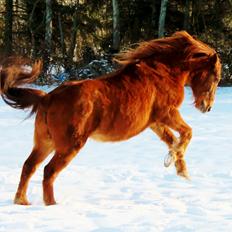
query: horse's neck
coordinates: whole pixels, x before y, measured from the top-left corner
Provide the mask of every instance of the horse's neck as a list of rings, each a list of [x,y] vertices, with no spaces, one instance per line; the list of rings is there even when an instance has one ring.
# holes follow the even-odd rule
[[[190,74],[189,76],[190,72],[188,71],[184,71],[179,68],[176,67],[171,70],[171,74],[175,76],[176,81],[180,83],[179,84],[182,86],[186,86],[184,85],[189,84],[190,80]]]
[[[189,81],[189,71],[183,71],[181,68],[177,67],[170,67],[164,64],[159,62],[155,62],[154,61],[152,65],[149,63],[141,62],[135,66],[143,73],[146,79],[148,78],[152,80],[156,84],[162,84],[163,82],[167,83],[171,82],[169,83],[175,82],[177,86],[178,85],[184,87]]]

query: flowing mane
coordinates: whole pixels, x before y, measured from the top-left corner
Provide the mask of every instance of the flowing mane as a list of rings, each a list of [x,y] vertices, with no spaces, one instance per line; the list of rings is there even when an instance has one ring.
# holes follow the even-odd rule
[[[174,33],[171,37],[168,37],[139,43],[139,46],[135,49],[131,49],[124,51],[115,56],[116,61],[120,64],[126,65],[136,63],[144,59],[154,59],[157,61],[161,61],[165,63],[171,65],[174,61],[174,64],[178,63],[181,58],[182,62],[194,57],[196,58],[205,55],[211,56],[211,55],[215,54],[215,50],[209,47],[209,46],[193,37],[184,31]]]

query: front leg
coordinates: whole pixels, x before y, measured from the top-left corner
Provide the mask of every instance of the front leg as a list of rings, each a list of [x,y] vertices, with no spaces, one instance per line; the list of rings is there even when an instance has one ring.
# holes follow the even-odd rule
[[[168,127],[178,132],[180,136],[178,142],[176,143],[174,142],[170,150],[172,154],[174,157],[177,174],[186,178],[188,178],[188,173],[186,165],[184,158],[184,155],[187,147],[192,137],[192,131],[191,127],[186,124],[182,118],[178,110],[178,109],[174,108],[174,107],[169,109],[169,110],[161,120],[163,125],[165,125],[167,129]]]
[[[166,143],[169,149],[169,153],[168,153],[167,157],[164,162],[165,167],[169,167],[170,166],[172,162],[176,160],[176,154],[174,150],[178,141],[178,140],[169,127],[160,122],[157,122],[150,125],[150,127],[152,130],[152,131],[156,133],[160,139]]]
[[[177,174],[186,178],[188,178],[188,173],[186,165],[184,158],[184,155],[188,145],[192,137],[192,130],[190,126],[186,124],[184,120],[182,118],[178,110],[178,109],[174,108],[170,108],[170,109],[166,117],[164,117],[163,122],[167,125],[172,129],[178,132],[180,136],[179,141],[175,147],[173,152],[176,152],[176,159],[175,164],[177,172]]]
[[[165,124],[158,122],[151,124],[150,127],[154,133],[155,132],[158,135],[160,139],[166,143],[170,150],[171,149],[172,149],[175,144],[177,144],[177,139],[170,129]]]

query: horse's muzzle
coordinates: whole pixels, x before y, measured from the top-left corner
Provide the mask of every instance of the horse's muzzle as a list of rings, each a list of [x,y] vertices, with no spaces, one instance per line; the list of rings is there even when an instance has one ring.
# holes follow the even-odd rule
[[[207,104],[207,102],[203,100],[201,103],[202,104],[199,104],[197,108],[203,113],[210,112],[212,108],[213,107],[209,104]]]

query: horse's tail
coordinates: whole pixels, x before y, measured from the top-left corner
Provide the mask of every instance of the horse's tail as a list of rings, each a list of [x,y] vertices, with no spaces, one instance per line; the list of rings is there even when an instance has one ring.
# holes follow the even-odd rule
[[[46,94],[46,93],[40,90],[33,89],[29,88],[21,88],[20,86],[34,82],[38,77],[41,72],[42,68],[42,61],[36,61],[31,69],[27,66],[12,65],[8,67],[4,68],[0,66],[0,93],[4,101],[9,105],[14,108],[20,109],[24,109],[31,108],[31,115],[36,112],[39,104],[41,100]]]

